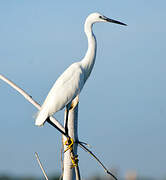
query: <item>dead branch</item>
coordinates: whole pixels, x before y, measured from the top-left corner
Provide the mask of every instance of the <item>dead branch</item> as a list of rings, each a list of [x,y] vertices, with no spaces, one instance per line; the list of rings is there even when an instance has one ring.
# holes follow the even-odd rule
[[[14,83],[10,80],[6,78],[6,77],[1,74],[0,75],[0,79],[7,83],[9,85],[17,91],[27,100],[32,104],[39,110],[41,109],[40,103],[39,105],[37,102],[31,97],[33,96],[31,96],[22,89],[19,87]],[[47,123],[49,123],[59,130],[61,133],[65,135],[66,134],[65,131],[64,127],[58,122],[60,121],[57,121],[54,117],[50,117],[50,122]]]
[[[42,165],[37,152],[35,152],[35,155],[39,165],[41,169],[46,180],[48,180],[48,177]]]

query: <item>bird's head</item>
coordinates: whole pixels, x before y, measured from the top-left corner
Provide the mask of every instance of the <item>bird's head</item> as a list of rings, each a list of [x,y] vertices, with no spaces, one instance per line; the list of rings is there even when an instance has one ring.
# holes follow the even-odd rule
[[[111,19],[99,13],[94,13],[90,14],[87,18],[86,21],[91,23],[92,24],[96,23],[97,22],[107,22],[114,23],[122,25],[126,25],[125,26],[127,25],[123,23],[122,22]]]

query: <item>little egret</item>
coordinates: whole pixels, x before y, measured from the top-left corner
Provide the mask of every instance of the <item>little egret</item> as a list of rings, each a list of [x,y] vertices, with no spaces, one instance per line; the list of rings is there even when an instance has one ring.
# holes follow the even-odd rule
[[[38,126],[42,126],[45,122],[47,119],[49,122],[49,117],[51,116],[58,111],[63,109],[66,105],[68,111],[68,107],[70,106],[72,101],[79,95],[85,83],[90,75],[94,65],[96,56],[96,39],[92,31],[92,27],[94,23],[99,22],[109,22],[127,26],[123,23],[112,19],[110,19],[98,13],[91,13],[87,18],[85,22],[84,29],[86,35],[88,40],[88,49],[85,56],[84,57],[81,61],[73,63],[73,64],[69,66],[57,80],[50,91],[43,104],[37,116],[35,124]],[[77,100],[78,102],[78,97]]]

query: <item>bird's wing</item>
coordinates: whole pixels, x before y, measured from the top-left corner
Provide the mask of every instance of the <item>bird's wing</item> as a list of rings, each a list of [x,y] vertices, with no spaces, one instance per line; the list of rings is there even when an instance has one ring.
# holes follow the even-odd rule
[[[82,89],[84,84],[84,73],[79,63],[75,63],[70,66],[64,72],[57,80],[48,94],[38,114],[35,124],[39,126],[43,125],[48,116],[52,115],[56,112],[62,109],[78,95]]]
[[[43,106],[47,106],[49,109],[49,114],[51,114],[51,115],[58,111],[62,109],[79,94],[83,87],[84,83],[84,74],[83,70],[80,65],[79,62],[78,63],[74,63],[65,70],[64,72],[57,80],[50,91],[43,105]],[[45,105],[46,104],[48,105]]]
[[[84,79],[83,75],[84,75],[83,69],[82,68],[79,62],[75,63],[74,63],[67,68],[61,75],[57,80],[54,85],[58,86],[62,86],[71,81],[74,83],[78,83]]]

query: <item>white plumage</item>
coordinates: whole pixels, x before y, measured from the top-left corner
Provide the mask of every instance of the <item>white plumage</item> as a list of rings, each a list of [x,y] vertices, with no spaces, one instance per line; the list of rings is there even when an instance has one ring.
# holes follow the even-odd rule
[[[43,104],[37,116],[35,124],[39,126],[43,125],[47,118],[48,117],[52,115],[58,111],[61,110],[77,96],[81,91],[83,87],[91,72],[94,65],[96,54],[96,40],[94,35],[92,31],[92,25],[96,22],[110,22],[119,24],[123,25],[127,25],[125,24],[108,18],[98,13],[91,13],[87,18],[85,22],[84,29],[88,39],[88,48],[87,52],[85,56],[81,61],[74,63],[66,69],[63,73],[57,80],[50,91]]]

